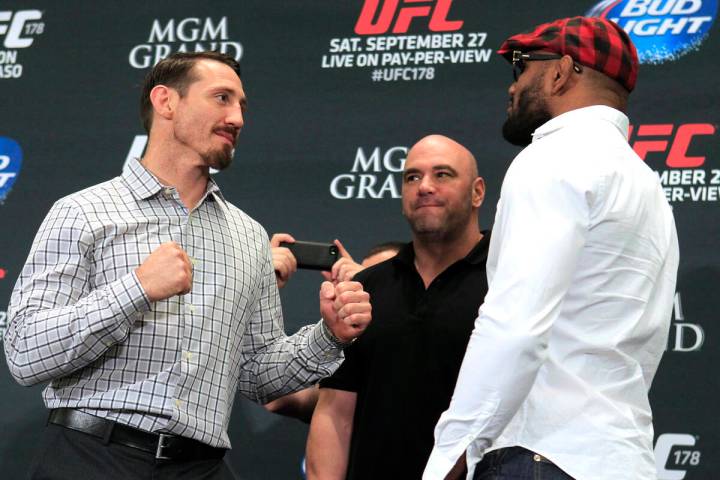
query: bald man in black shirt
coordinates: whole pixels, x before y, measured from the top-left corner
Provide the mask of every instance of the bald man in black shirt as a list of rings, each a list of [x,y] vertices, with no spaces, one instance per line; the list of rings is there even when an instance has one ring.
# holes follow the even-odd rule
[[[413,240],[392,259],[358,273],[355,277],[371,295],[374,321],[363,336],[345,351],[345,360],[335,374],[321,382],[320,398],[311,424],[307,454],[308,480],[355,479],[419,479],[433,445],[433,429],[442,412],[448,407],[460,366],[478,309],[487,291],[485,265],[490,234],[479,230],[478,210],[484,198],[484,181],[478,174],[475,158],[466,148],[444,136],[432,135],[422,139],[409,151],[404,169],[402,195],[403,214],[411,227]]]

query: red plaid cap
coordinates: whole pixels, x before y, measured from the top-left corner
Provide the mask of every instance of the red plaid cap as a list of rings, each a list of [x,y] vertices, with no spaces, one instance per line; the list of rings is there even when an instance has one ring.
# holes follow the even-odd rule
[[[540,25],[527,32],[514,35],[503,42],[498,52],[511,62],[513,50],[519,50],[525,53],[536,50],[547,51],[570,56],[578,63],[603,73],[623,85],[628,91],[632,91],[636,83],[638,71],[638,57],[635,47],[624,30],[615,23],[602,17],[569,17]]]

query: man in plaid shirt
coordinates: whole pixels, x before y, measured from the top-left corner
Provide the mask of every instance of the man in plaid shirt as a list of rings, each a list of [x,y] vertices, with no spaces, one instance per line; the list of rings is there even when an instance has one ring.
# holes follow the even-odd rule
[[[10,373],[22,386],[50,382],[42,396],[51,413],[31,474],[31,478],[235,478],[221,458],[230,446],[227,429],[236,390],[261,403],[312,384],[333,371],[342,357],[342,348],[360,334],[371,320],[369,298],[358,282],[324,283],[319,296],[323,320],[288,337],[284,333],[281,309],[267,235],[260,225],[224,198],[208,171],[230,166],[246,103],[237,62],[224,54],[204,52],[175,54],[158,63],[148,75],[142,91],[141,115],[150,139],[144,159],[131,162],[121,176],[58,200],[40,228],[11,298],[4,345]]]

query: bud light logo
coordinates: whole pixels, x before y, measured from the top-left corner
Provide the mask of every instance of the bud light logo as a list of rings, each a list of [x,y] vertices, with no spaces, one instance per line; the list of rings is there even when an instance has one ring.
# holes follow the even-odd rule
[[[603,17],[618,23],[629,35],[636,47],[640,63],[649,64],[658,64],[674,60],[691,51],[698,49],[708,35],[717,14],[718,0],[604,0],[588,11],[587,16]]]
[[[4,137],[0,137],[0,203],[4,201],[10,190],[14,184],[20,171],[22,160],[22,151],[19,144],[10,138]]]

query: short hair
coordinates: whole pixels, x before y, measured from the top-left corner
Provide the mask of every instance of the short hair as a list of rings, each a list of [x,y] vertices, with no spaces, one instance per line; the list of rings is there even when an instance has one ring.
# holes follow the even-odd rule
[[[372,247],[366,255],[365,258],[387,251],[391,251],[398,252],[405,246],[405,243],[397,241],[390,241],[388,242],[381,243]]]
[[[149,134],[152,124],[152,117],[153,109],[150,99],[150,93],[155,86],[162,85],[175,89],[181,97],[185,95],[190,84],[196,81],[197,77],[192,70],[197,61],[206,59],[216,61],[229,66],[241,78],[240,65],[233,57],[219,52],[211,51],[203,51],[201,52],[181,52],[175,53],[158,62],[146,76],[143,83],[140,101],[140,116],[144,128]]]

